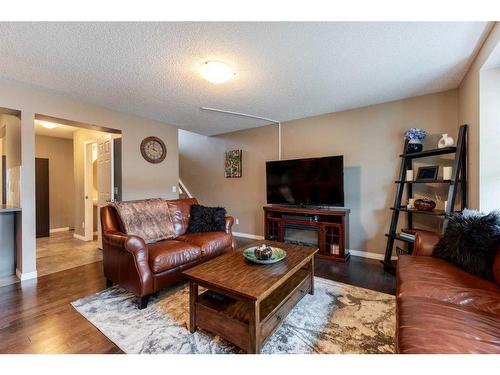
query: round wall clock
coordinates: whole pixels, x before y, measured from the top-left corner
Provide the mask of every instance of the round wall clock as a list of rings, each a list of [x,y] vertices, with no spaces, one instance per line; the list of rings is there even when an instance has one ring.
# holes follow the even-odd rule
[[[165,143],[161,139],[157,137],[152,136],[144,139],[141,143],[140,148],[142,156],[150,163],[158,163],[162,162],[165,158],[167,153],[167,149]]]

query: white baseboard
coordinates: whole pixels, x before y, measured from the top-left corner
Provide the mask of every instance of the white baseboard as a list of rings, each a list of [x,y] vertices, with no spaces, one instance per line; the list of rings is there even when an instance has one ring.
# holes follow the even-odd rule
[[[16,269],[16,275],[21,282],[24,281],[37,278],[37,271],[35,271],[27,273],[23,273],[18,269]]]
[[[74,234],[73,237],[79,240],[83,241],[87,241],[85,237],[77,234]]]
[[[264,238],[265,237],[257,235],[244,233],[238,232],[234,232],[233,230],[232,234],[237,237],[247,238],[252,239],[259,240],[263,240]]]
[[[49,230],[49,233],[54,233],[68,231],[71,229],[68,227],[62,227],[60,228],[54,228]]]
[[[365,258],[380,260],[383,260],[384,258],[384,254],[369,252],[365,251],[353,250],[349,249],[349,251],[351,255]],[[397,260],[397,256],[392,256],[391,260]]]
[[[365,251],[353,250],[349,249],[350,255],[366,258],[379,260],[383,260],[384,258],[384,254],[369,252]],[[262,236],[252,234],[237,232],[232,231],[232,234],[237,237],[247,238],[252,239],[258,240],[262,240],[265,238]],[[390,259],[395,260],[398,258],[394,256]]]

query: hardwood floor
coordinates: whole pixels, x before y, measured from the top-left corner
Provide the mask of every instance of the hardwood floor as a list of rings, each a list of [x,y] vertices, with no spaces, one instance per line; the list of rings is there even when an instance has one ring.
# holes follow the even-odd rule
[[[27,281],[0,288],[0,353],[121,353],[120,349],[110,341],[72,307],[69,303],[82,297],[96,293],[105,287],[101,261],[58,272],[40,277],[36,280]],[[388,293],[395,293],[395,279],[393,275],[385,274],[379,262],[375,260],[351,257],[351,262],[344,264],[319,259],[315,261],[315,272],[318,276]],[[238,239],[239,245],[243,245],[252,240]]]
[[[348,263],[335,262],[323,259],[319,259],[315,260],[315,276],[321,277],[364,288],[378,291],[384,293],[395,295],[396,289],[396,284],[395,275],[383,271],[382,265],[379,260],[369,259],[355,256],[351,256]]]
[[[0,288],[0,353],[119,353],[120,349],[103,335],[71,306],[70,302],[103,289],[105,284],[102,268],[102,262],[98,262],[40,277],[36,280],[27,281]]]
[[[102,260],[102,251],[97,246],[97,241],[96,237],[93,241],[82,241],[73,237],[73,231],[51,233],[49,237],[38,238],[36,241],[37,247],[37,271],[39,276],[42,276],[87,264],[94,263]]]

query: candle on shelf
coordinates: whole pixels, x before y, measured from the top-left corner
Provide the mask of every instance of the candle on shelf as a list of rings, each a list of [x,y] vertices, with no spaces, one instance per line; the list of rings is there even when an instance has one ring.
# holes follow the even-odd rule
[[[443,167],[443,179],[446,180],[451,180],[452,176],[452,167]]]
[[[415,198],[409,198],[407,208],[410,209],[414,209],[414,206]]]
[[[413,170],[407,170],[406,173],[406,181],[413,181]]]

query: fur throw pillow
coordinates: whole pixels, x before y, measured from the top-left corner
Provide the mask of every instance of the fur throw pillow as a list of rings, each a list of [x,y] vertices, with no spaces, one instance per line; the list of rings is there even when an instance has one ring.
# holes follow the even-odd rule
[[[455,214],[450,217],[448,225],[444,235],[436,246],[433,252],[433,256],[446,260],[455,265],[470,273],[492,281],[494,280],[493,271],[493,264],[496,253],[497,246],[500,242],[500,216],[499,212],[495,212],[485,215],[473,210],[465,210],[460,214]]]
[[[136,235],[142,238],[148,244],[175,237],[175,232],[173,223],[171,219],[167,201],[162,199],[150,199],[133,201],[119,202],[114,202],[113,204],[122,222],[126,233],[130,235]]]
[[[207,207],[196,204],[192,204],[190,211],[190,218],[188,230],[188,233],[211,232],[225,232],[225,220],[226,210],[221,207]]]

